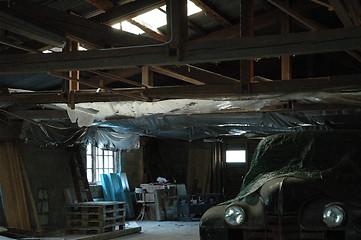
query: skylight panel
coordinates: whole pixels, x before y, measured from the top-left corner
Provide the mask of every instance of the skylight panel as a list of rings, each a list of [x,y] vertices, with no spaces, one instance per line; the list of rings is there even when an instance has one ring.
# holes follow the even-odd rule
[[[165,5],[161,7],[160,8],[164,11],[162,11],[158,9],[154,9],[138,16],[132,19],[135,21],[156,32],[158,32],[158,28],[167,25],[167,17],[165,12],[163,12],[167,10]],[[121,29],[128,32],[135,34],[142,34],[145,32],[133,24],[132,24],[127,21],[122,22],[111,26],[116,29]],[[195,5],[192,1],[188,0],[187,10],[187,15],[190,16],[197,13],[202,11],[200,8]]]

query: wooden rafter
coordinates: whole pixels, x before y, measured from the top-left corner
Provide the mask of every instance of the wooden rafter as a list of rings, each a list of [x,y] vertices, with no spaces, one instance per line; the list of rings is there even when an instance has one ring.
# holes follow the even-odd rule
[[[216,41],[194,42],[185,42],[182,51],[182,57],[181,61],[176,59],[169,59],[169,50],[167,46],[158,46],[116,49],[106,50],[98,50],[75,52],[69,52],[46,54],[36,54],[0,55],[0,74],[9,73],[41,72],[54,71],[82,70],[101,69],[115,69],[123,67],[130,67],[148,65],[174,65],[196,63],[259,58],[270,57],[276,57],[284,55],[291,55],[342,51],[360,49],[361,37],[361,27],[355,27],[310,32],[292,33],[285,35],[279,35],[257,36],[249,38]],[[18,59],[22,59],[21,63]]]
[[[150,67],[150,70],[154,72],[174,78],[180,80],[197,85],[204,85],[204,82],[202,82],[193,78],[188,77],[178,73],[162,67],[161,67],[154,66]]]
[[[88,71],[95,74],[96,74],[100,76],[115,80],[116,81],[118,81],[132,85],[140,87],[149,87],[148,85],[144,85],[144,84],[132,81],[116,75],[111,74],[111,73],[99,71],[91,70]]]
[[[93,21],[105,24],[111,25],[125,20],[130,19],[149,11],[162,6],[165,4],[165,0],[145,0],[141,1],[137,1],[131,2],[120,7],[116,7],[106,12],[91,18]]]
[[[328,8],[329,11],[333,11],[334,10],[332,6],[328,3],[321,0],[309,0],[311,1],[327,8]]]
[[[132,24],[136,26],[152,37],[159,41],[164,42],[166,42],[166,36],[165,36],[162,34],[156,32],[140,23],[132,19],[128,19],[127,21]]]
[[[204,3],[204,0],[192,0],[192,2],[204,11],[206,15],[210,16],[211,17],[223,26],[226,27],[228,27],[232,25],[229,21],[215,10],[211,8],[211,7]]]
[[[114,7],[114,4],[109,0],[83,0],[86,2],[104,11],[108,11]]]
[[[326,27],[319,24],[303,16],[296,11],[286,5],[279,0],[266,0],[271,3],[289,15],[296,20],[301,23],[309,29],[313,31],[315,31],[327,29]],[[361,62],[361,57],[358,53],[354,51],[346,50],[345,52],[358,61]],[[339,0],[334,0],[337,1]]]
[[[19,44],[18,44],[14,42],[4,39],[0,39],[0,44],[1,44],[15,48],[19,49],[32,53],[38,53],[41,52],[37,49],[35,49]]]
[[[65,32],[67,37],[78,42],[94,48],[104,48],[114,46],[145,45],[159,43],[158,41],[148,38],[117,30],[103,24],[101,24],[73,15],[34,3],[26,0],[22,0],[15,5],[11,5],[16,11],[38,22],[42,22],[53,29],[54,31]],[[45,18],[47,21],[43,22]]]

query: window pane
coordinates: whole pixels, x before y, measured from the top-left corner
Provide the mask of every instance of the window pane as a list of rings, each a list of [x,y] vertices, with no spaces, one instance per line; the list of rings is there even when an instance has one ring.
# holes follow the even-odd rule
[[[226,150],[226,162],[229,163],[246,163],[246,150]]]
[[[104,168],[109,168],[109,156],[105,156],[104,159]]]
[[[92,156],[91,155],[87,155],[87,163],[86,167],[88,168],[92,168]]]
[[[87,172],[87,178],[88,182],[92,182],[93,181],[92,176],[92,169],[91,168],[89,169],[88,167]]]
[[[87,146],[87,154],[90,154],[91,156],[92,152],[92,146],[93,145],[89,144]]]

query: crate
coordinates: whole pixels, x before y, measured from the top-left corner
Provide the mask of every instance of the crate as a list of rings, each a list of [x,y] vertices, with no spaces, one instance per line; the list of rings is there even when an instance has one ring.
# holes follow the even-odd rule
[[[85,202],[83,203],[75,204],[67,207],[67,215],[66,213],[67,220],[66,231],[70,234],[95,234],[114,231],[124,229],[125,223],[125,219],[126,207],[124,202]]]

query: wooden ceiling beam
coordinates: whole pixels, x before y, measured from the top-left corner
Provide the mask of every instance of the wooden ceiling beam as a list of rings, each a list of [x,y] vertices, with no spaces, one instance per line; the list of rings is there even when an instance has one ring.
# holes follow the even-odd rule
[[[49,45],[59,47],[64,47],[66,40],[64,33],[61,31],[52,29],[41,24],[28,18],[24,15],[18,13],[0,4],[0,28],[13,32],[17,34],[37,41]]]
[[[355,75],[342,75],[319,78],[297,79],[286,81],[278,81],[250,83],[250,94],[240,94],[239,88],[235,84],[213,85],[193,85],[165,87],[158,87],[143,89],[112,89],[113,92],[101,92],[97,93],[93,90],[82,90],[75,92],[74,99],[76,103],[87,102],[131,101],[137,98],[141,99],[143,95],[148,99],[171,99],[194,98],[202,99],[203,98],[210,98],[245,99],[245,100],[265,94],[280,94],[284,95],[285,92],[290,93],[303,93],[310,92],[314,93],[319,91],[324,92],[329,92],[334,93],[338,91],[343,92],[358,91],[361,87],[360,74]],[[67,99],[63,97],[60,92],[31,92],[27,93],[22,93],[0,94],[0,102],[5,103],[11,102],[24,103],[34,103],[38,104],[45,103],[67,103]]]
[[[191,0],[194,4],[203,10],[207,16],[209,16],[225,27],[229,27],[233,24],[229,21],[215,10],[206,4],[205,4],[204,0]]]
[[[32,53],[37,53],[42,52],[37,49],[35,49],[19,44],[13,42],[5,39],[0,39],[0,44],[1,44],[12,47],[18,49],[19,49]]]
[[[110,25],[121,22],[122,21],[130,19],[147,12],[154,9],[162,6],[165,5],[165,0],[138,0],[121,6],[115,7],[104,13],[103,13],[89,19],[96,22],[105,24]]]
[[[351,27],[355,26],[360,25],[358,21],[354,22],[347,8],[344,4],[344,3],[338,0],[329,0],[330,3],[335,10],[336,13],[339,18],[345,27]]]
[[[140,36],[114,29],[112,27],[101,24],[73,15],[34,3],[26,0],[23,0],[14,5],[11,5],[14,10],[38,22],[41,22],[57,31],[65,32],[66,36],[71,39],[91,47],[92,48],[100,48],[115,47],[135,45],[143,45],[160,43],[158,41],[145,37]],[[48,19],[45,22],[44,19]]]
[[[266,0],[283,11],[296,20],[301,23],[305,26],[312,31],[315,31],[327,29],[327,27],[321,25],[303,16],[296,11],[286,5],[279,0]],[[361,56],[355,51],[351,51],[347,50],[345,52],[358,61],[361,62]],[[339,0],[332,0],[330,1],[335,1],[337,2]],[[347,24],[349,24],[348,21]]]
[[[58,71],[102,69],[115,69],[123,67],[130,67],[148,65],[177,65],[218,61],[224,61],[272,57],[276,57],[284,55],[292,55],[331,52],[359,49],[361,48],[361,27],[353,27],[355,28],[337,29],[309,32],[293,33],[282,35],[271,35],[229,40],[197,42],[190,42],[184,43],[182,50],[182,59],[169,59],[169,51],[168,46],[159,46],[128,48],[105,50],[98,50],[44,54],[36,54],[0,55],[0,74],[11,73],[39,72]]]
[[[95,74],[96,74],[100,76],[115,80],[116,81],[122,82],[131,85],[139,87],[149,87],[148,85],[144,85],[144,84],[129,80],[119,76],[115,75],[111,74],[113,73],[99,71],[91,70],[88,71]]]

